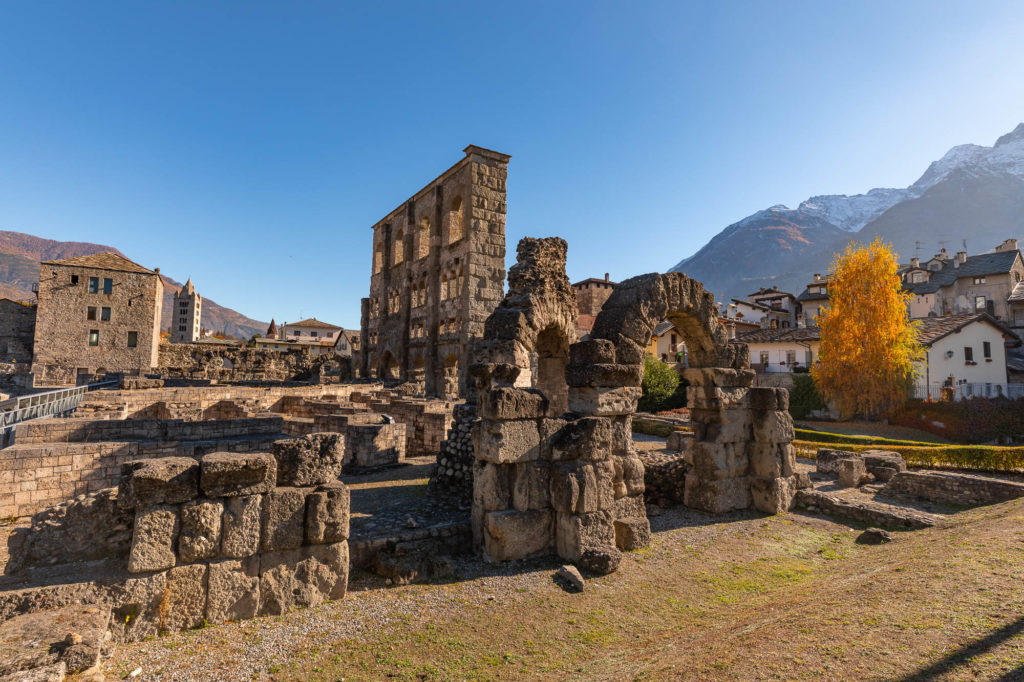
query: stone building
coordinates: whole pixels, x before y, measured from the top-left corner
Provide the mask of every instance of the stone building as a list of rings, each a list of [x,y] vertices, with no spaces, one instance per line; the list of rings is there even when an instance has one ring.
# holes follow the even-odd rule
[[[157,365],[163,288],[159,270],[149,270],[116,253],[109,252],[41,262],[34,346],[33,370],[36,385],[73,384],[76,376],[116,372],[137,375]]]
[[[365,377],[423,381],[427,394],[454,397],[466,394],[468,354],[471,343],[482,335],[485,320],[503,298],[504,277],[507,155],[471,145],[464,150],[466,156],[373,226],[370,296],[362,300],[360,374]]]
[[[0,363],[22,364],[27,368],[32,360],[32,353],[36,320],[36,306],[3,297],[0,301]]]
[[[611,295],[616,283],[610,281],[610,273],[605,273],[604,279],[591,278],[572,284],[572,288],[575,293],[578,307],[577,328],[578,337],[589,334],[594,322],[602,307]]]
[[[173,295],[172,319],[169,321],[172,343],[195,343],[201,336],[201,321],[202,298],[196,291],[189,277],[183,288]]]

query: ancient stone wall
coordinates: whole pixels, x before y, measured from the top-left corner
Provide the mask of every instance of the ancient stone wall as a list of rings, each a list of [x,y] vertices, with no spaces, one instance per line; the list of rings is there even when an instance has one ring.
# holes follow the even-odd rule
[[[28,305],[8,299],[0,299],[0,362],[24,365],[27,372],[32,361],[32,357],[36,319],[36,305]]]
[[[440,498],[467,505],[471,503],[473,490],[473,475],[474,461],[472,435],[473,426],[477,419],[476,405],[471,403],[457,405],[454,409],[452,423],[447,437],[441,444],[437,457],[437,463],[431,474],[429,485],[430,494]]]
[[[505,246],[506,179],[509,156],[470,145],[461,160],[373,226],[370,295],[364,300],[361,330],[361,376],[389,380],[422,381],[427,394],[453,398],[464,394],[468,387],[466,370],[471,343],[482,335],[484,321],[502,298]]]
[[[161,344],[159,348],[159,362],[156,370],[163,378],[179,378],[195,380],[215,380],[221,382],[246,381],[314,381],[332,379],[336,381],[346,381],[352,378],[351,358],[332,352],[314,356],[308,348],[281,352],[263,348],[235,347],[213,347],[202,344]]]
[[[281,417],[259,417],[254,418],[200,421],[189,421],[166,419],[95,420],[85,419],[56,419],[34,420],[18,425],[15,437],[15,444],[27,444],[65,442],[130,441],[143,440],[165,442],[208,440],[245,437],[280,433],[282,425]]]
[[[108,253],[93,257],[83,257],[81,262],[98,263],[101,258],[110,257],[117,263],[123,262],[132,271],[66,264],[58,261],[41,263],[34,347],[33,371],[37,386],[75,383],[76,374],[101,374],[105,372],[146,373],[156,365],[163,286],[159,274]]]
[[[1019,482],[950,472],[917,472],[901,471],[894,474],[883,489],[883,493],[909,495],[941,503],[971,506],[993,504],[1024,497],[1024,484]]]

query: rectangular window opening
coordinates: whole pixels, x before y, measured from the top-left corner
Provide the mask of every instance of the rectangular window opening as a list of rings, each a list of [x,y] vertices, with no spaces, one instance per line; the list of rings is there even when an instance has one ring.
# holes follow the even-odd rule
[[[132,348],[137,347],[138,341],[138,333],[135,331],[128,331],[127,334],[127,346]]]
[[[111,317],[111,307],[102,307],[101,312],[101,321],[110,321]]]
[[[99,289],[99,278],[95,277],[89,277],[89,284],[88,289],[89,293],[98,293]]]
[[[97,320],[97,311],[96,307],[89,306],[91,307],[87,307],[87,320]]]
[[[103,283],[103,294],[112,294],[113,280],[109,278],[104,278]]]
[[[98,346],[99,340],[99,330],[89,330],[88,345],[90,346]]]

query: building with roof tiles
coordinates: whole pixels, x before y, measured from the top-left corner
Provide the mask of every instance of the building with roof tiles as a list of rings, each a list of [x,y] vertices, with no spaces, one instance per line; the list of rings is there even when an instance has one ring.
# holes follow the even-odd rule
[[[915,397],[939,399],[944,392],[954,398],[1010,396],[1013,391],[1008,384],[1006,345],[1019,346],[1021,342],[1008,327],[985,312],[918,318],[918,338],[927,352],[918,367],[918,375],[915,385]]]
[[[158,269],[150,270],[117,253],[108,252],[41,262],[32,368],[37,386],[76,384],[76,378],[108,373],[143,374],[158,364],[163,284]]]
[[[828,289],[829,285],[829,278],[818,273],[813,275],[813,279],[796,298],[799,307],[797,319],[799,326],[816,326],[816,319],[821,307],[827,303],[829,299]]]
[[[594,323],[604,304],[611,295],[617,283],[610,280],[610,273],[605,273],[604,279],[590,278],[577,282],[571,285],[576,296],[578,313],[577,324],[577,335],[581,338],[590,333]]]
[[[201,337],[201,322],[202,298],[197,292],[193,284],[189,278],[184,286],[174,294],[172,306],[171,319],[169,323],[172,343],[197,343]]]
[[[267,334],[263,337],[255,338],[255,347],[284,352],[299,349],[307,349],[314,355],[319,355],[331,352],[337,352],[337,346],[345,331],[342,327],[321,321],[313,317],[298,322],[282,324],[279,328],[272,322]],[[350,348],[348,353],[342,353],[351,355]],[[274,334],[270,333],[273,328]]]
[[[736,340],[748,345],[750,367],[760,373],[789,373],[809,368],[817,360],[820,347],[820,330],[816,327],[798,327],[794,328],[767,328],[736,334]]]

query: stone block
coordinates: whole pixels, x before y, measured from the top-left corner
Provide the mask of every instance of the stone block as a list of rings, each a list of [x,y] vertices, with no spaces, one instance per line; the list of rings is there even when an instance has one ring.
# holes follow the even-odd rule
[[[512,506],[519,511],[542,510],[547,509],[551,506],[550,489],[550,464],[545,461],[535,461],[512,465],[490,465],[494,466],[507,466],[514,467],[514,476]]]
[[[181,566],[177,566],[168,571],[165,600],[161,612],[162,620],[161,629],[170,632],[195,628],[203,624],[206,613],[208,582],[208,567],[204,562]]]
[[[222,531],[221,554],[226,557],[235,558],[244,558],[255,554],[259,551],[261,534],[262,516],[262,495],[251,495],[226,498],[224,502],[224,514],[222,522]]]
[[[304,525],[306,513],[306,498],[310,490],[301,488],[281,487],[263,496],[262,511],[262,527],[260,548],[262,552],[276,552],[300,547],[304,540]]]
[[[271,451],[276,462],[276,485],[300,487],[314,486],[338,480],[341,473],[346,450],[345,437],[337,433],[314,433],[297,438],[277,440],[272,444]]]
[[[267,493],[274,489],[277,477],[275,457],[268,453],[249,453],[215,452],[203,456],[201,463],[201,473],[200,486],[207,497],[227,497]]]
[[[632,387],[640,386],[643,376],[643,366],[638,364],[627,364],[602,363],[598,364],[569,365],[566,371],[566,382],[569,387],[582,387],[611,388],[627,386]]]
[[[761,411],[778,411],[777,393],[778,389],[770,387],[753,387],[749,389],[749,405],[752,410]]]
[[[591,573],[599,575],[606,575],[615,572],[621,563],[622,555],[621,551],[615,546],[603,546],[585,549],[577,561],[581,568]]]
[[[645,501],[642,493],[638,495],[620,497],[616,498],[614,506],[615,518],[646,517],[646,512]]]
[[[624,483],[626,495],[643,495],[645,488],[644,476],[645,472],[644,466],[642,460],[637,456],[634,455],[630,456],[616,458],[615,462],[616,480],[619,480],[619,472],[621,467],[621,481]]]
[[[751,506],[751,496],[749,488],[749,479],[745,476],[733,478],[713,479],[703,478],[692,471],[686,476],[684,492],[684,504],[688,507],[716,514],[741,509],[745,509]]]
[[[589,339],[572,344],[569,349],[569,367],[586,365],[616,363],[616,350],[614,345],[611,341],[604,339]]]
[[[795,438],[795,433],[791,415],[787,412],[776,411],[764,413],[753,412],[752,427],[753,437],[757,440],[763,442],[786,443],[790,442]]]
[[[551,468],[551,507],[560,512],[579,514],[613,508],[615,498],[613,485],[614,468],[611,462],[591,463],[575,460],[554,463]]]
[[[121,467],[122,482],[119,491],[119,501],[133,508],[140,508],[168,504],[179,504],[195,498],[199,495],[199,484],[200,470],[198,462],[188,457],[167,457],[162,458],[125,462]]]
[[[208,592],[205,617],[208,622],[215,624],[252,618],[258,614],[260,580],[259,576],[260,560],[258,555],[241,560],[237,559],[228,559],[209,563]]]
[[[539,426],[540,448],[540,458],[547,460],[552,459],[551,449],[557,439],[561,437],[561,432],[568,422],[567,420],[559,418],[545,418],[538,421]]]
[[[692,386],[733,388],[740,387],[748,387],[752,385],[755,373],[749,370],[739,370],[727,368],[688,368],[683,371],[683,378]]]
[[[220,501],[197,499],[182,505],[180,515],[180,532],[178,542],[178,554],[180,563],[191,563],[216,556],[219,552],[221,544],[221,531],[224,506]]]
[[[346,540],[349,536],[350,496],[348,488],[339,481],[321,486],[307,496],[305,533],[307,542],[314,544],[330,544]]]
[[[263,554],[260,558],[259,615],[280,615],[297,608],[314,606],[329,600],[337,600],[343,598],[347,590],[349,567],[349,550],[347,541],[332,544],[312,545],[297,549]]]
[[[624,415],[626,416],[610,417],[612,445],[612,455],[619,457],[634,454],[632,423],[632,415]]]
[[[523,419],[533,419],[545,417],[548,409],[548,399],[537,389],[500,386],[482,392],[478,404],[478,414],[483,418],[500,421]]]
[[[476,460],[474,464],[473,487],[473,497],[475,506],[487,511],[495,511],[509,509],[513,504],[513,480],[516,465],[498,464]]]
[[[771,514],[777,514],[787,512],[792,506],[797,489],[797,480],[795,476],[766,479],[757,478],[751,480],[750,487],[751,497],[755,508],[760,511]]]
[[[833,449],[819,448],[816,454],[816,471],[820,474],[825,474],[838,475],[839,471],[839,462],[844,459],[861,457],[857,453]]]
[[[875,473],[875,468],[886,468],[893,469],[897,472],[906,471],[907,467],[906,463],[903,457],[897,452],[872,449],[861,452],[860,455],[864,461],[866,469],[870,473]],[[876,476],[880,480],[887,480],[880,477]]]
[[[569,410],[586,415],[600,416],[630,415],[636,411],[637,403],[641,395],[641,389],[637,387],[599,388],[589,388],[569,387]]]
[[[157,635],[161,628],[161,611],[166,608],[165,598],[167,582],[167,571],[141,576],[132,576],[123,581],[115,582],[108,591],[108,597],[113,613],[111,628],[118,641],[133,642]]]
[[[474,424],[473,432],[474,456],[478,459],[500,464],[509,464],[540,459],[540,437],[537,420],[520,420],[499,422],[488,420],[480,420]]]
[[[155,506],[136,512],[131,547],[128,560],[128,572],[137,573],[170,569],[176,562],[174,550],[179,531],[178,507],[174,506]]]
[[[752,441],[749,446],[750,475],[767,479],[774,478],[782,475],[782,465],[778,445],[771,442]]]
[[[573,562],[578,561],[586,550],[599,548],[614,547],[615,540],[614,520],[611,511],[599,511],[584,514],[558,513],[555,536],[557,553],[560,557]]]
[[[615,543],[620,550],[627,551],[643,548],[650,544],[651,536],[650,524],[645,514],[644,516],[619,518],[614,521]]]
[[[750,461],[745,444],[735,443],[726,443],[722,444],[696,441],[688,452],[692,453],[693,472],[703,479],[714,480],[742,477],[748,474]]]
[[[486,512],[484,517],[483,540],[484,558],[491,561],[500,561],[520,559],[547,552],[551,548],[553,531],[552,512],[545,510],[525,511],[507,510]]]
[[[579,419],[565,422],[564,426],[552,436],[549,457],[552,461],[569,460],[602,461],[610,458],[612,449],[612,421],[606,417],[585,417]]]
[[[866,468],[863,459],[858,458],[847,458],[839,461],[839,483],[840,487],[848,488],[857,487],[860,485],[866,473]]]

